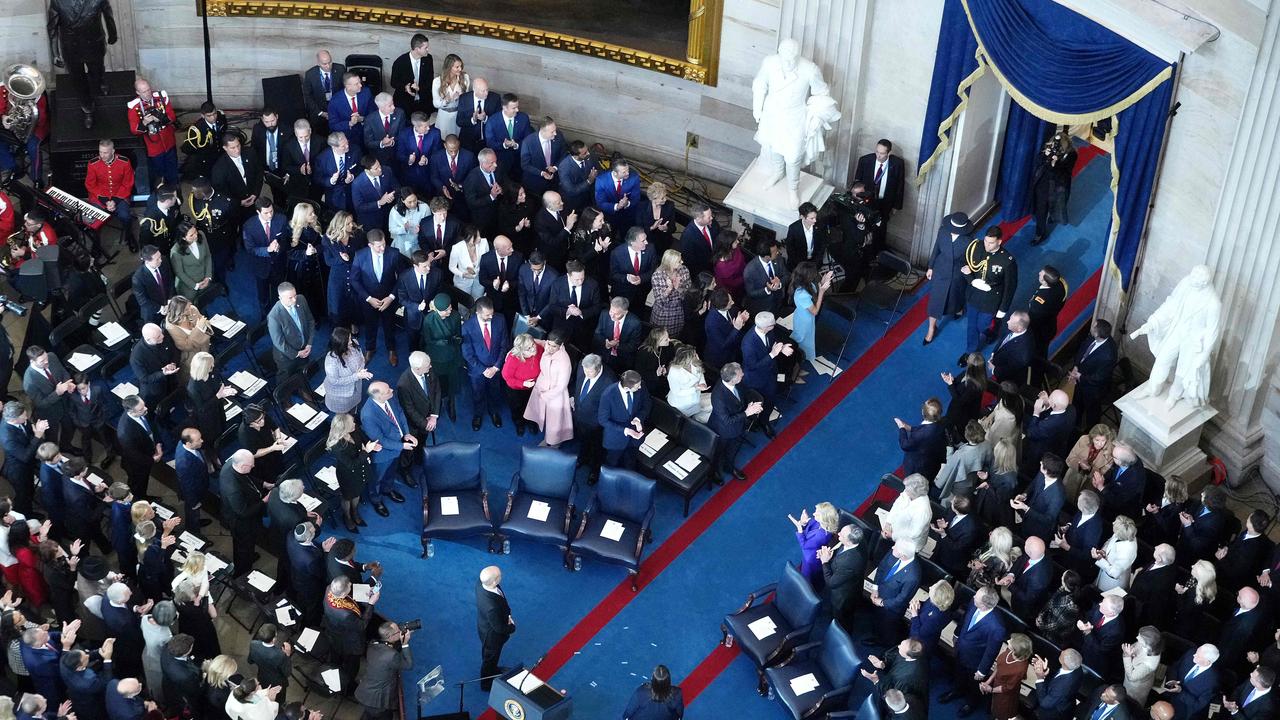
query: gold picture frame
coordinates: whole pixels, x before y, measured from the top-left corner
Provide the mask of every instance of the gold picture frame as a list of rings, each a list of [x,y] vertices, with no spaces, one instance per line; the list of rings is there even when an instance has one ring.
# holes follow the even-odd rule
[[[674,58],[618,45],[525,26],[404,9],[296,0],[205,0],[206,13],[211,17],[252,17],[370,23],[412,28],[417,30],[474,35],[566,51],[627,64],[710,86],[716,85],[723,0],[690,0],[688,43],[685,58]]]

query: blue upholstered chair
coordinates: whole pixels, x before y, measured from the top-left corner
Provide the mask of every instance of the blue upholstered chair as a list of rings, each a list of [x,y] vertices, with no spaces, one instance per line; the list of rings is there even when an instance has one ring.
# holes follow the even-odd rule
[[[557,449],[523,446],[520,469],[513,475],[505,509],[499,524],[503,553],[509,552],[509,534],[556,545],[567,554],[577,489],[575,480],[576,456]]]
[[[489,510],[481,460],[480,444],[475,443],[450,442],[424,449],[424,462],[423,524],[422,531],[423,558],[434,555],[432,540],[436,538],[451,540],[476,535],[486,535],[491,551],[494,538],[494,529]]]
[[[791,660],[765,669],[766,677],[776,696],[797,720],[812,718],[825,718],[829,713],[845,709],[862,661],[850,637],[836,622],[831,621],[821,640],[798,646]],[[816,685],[811,689],[798,692],[792,685],[792,680],[811,676]]]
[[[670,487],[680,494],[684,501],[683,516],[688,517],[691,499],[714,478],[714,473],[712,465],[719,438],[717,434],[704,424],[692,421],[685,421],[681,427],[678,438],[673,449],[668,452],[663,463],[653,469],[653,473],[658,481],[664,485]],[[676,461],[687,450],[691,450],[700,456],[698,463],[682,477],[667,468],[667,463]]]
[[[721,626],[724,641],[727,646],[736,641],[742,650],[756,665],[760,673],[760,691],[763,695],[767,690],[763,669],[785,661],[795,649],[808,639],[820,608],[820,599],[802,574],[789,563],[784,563],[782,575],[779,580],[751,592],[741,608],[726,616]],[[761,637],[749,627],[767,618],[774,627],[773,632]]]
[[[634,472],[621,469],[605,467],[601,471],[595,494],[584,512],[577,532],[569,547],[568,561],[573,569],[579,569],[581,558],[586,557],[626,567],[630,571],[633,591],[638,591],[637,581],[640,559],[646,542],[651,540],[650,526],[655,512],[655,482]],[[616,541],[603,535],[608,530],[619,526],[622,533]]]

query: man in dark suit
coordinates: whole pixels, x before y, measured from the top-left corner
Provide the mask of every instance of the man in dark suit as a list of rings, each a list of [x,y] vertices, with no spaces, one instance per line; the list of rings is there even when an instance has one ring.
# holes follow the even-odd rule
[[[477,157],[473,151],[463,148],[456,136],[450,135],[442,140],[443,148],[431,155],[428,165],[431,192],[450,201],[450,209],[461,218],[467,220],[471,218],[464,191],[464,182],[470,174],[478,165]]]
[[[377,639],[370,641],[367,648],[363,674],[353,697],[364,709],[363,717],[369,720],[390,720],[393,716],[393,708],[399,708],[401,698],[400,675],[414,665],[410,646],[411,631],[402,630],[396,622],[386,621],[379,626]]]
[[[409,487],[417,487],[417,482],[408,471],[411,467],[414,453],[420,443],[408,421],[399,402],[395,401],[393,389],[386,382],[376,381],[370,384],[368,391],[369,398],[362,406],[360,412],[361,427],[370,439],[379,443],[381,448],[373,452],[371,459],[372,467],[370,480],[365,487],[365,497],[379,515],[386,517],[390,514],[383,501],[384,497],[396,503],[405,503],[405,497],[393,488],[394,480],[399,473]]]
[[[253,127],[251,144],[257,164],[262,170],[264,183],[271,187],[273,200],[284,210],[287,190],[283,182],[285,175],[285,164],[284,149],[291,137],[279,124],[280,117],[278,111],[268,105],[263,109],[259,123]]]
[[[480,258],[478,270],[478,277],[486,296],[492,300],[496,312],[504,316],[509,327],[513,324],[515,314],[519,306],[518,295],[518,286],[519,272],[524,263],[523,255],[513,249],[511,239],[499,234],[493,241],[491,250]]]
[[[326,540],[324,549],[314,543],[316,526],[307,521],[294,528],[285,543],[285,551],[290,564],[290,578],[293,597],[299,598],[297,606],[302,613],[302,621],[305,627],[315,627],[322,616],[322,600],[328,578],[326,571],[324,551],[336,544],[336,538],[331,537]]]
[[[350,692],[355,682],[361,659],[366,651],[366,628],[372,614],[366,606],[356,603],[351,597],[353,580],[343,575],[330,580],[323,605],[323,627],[329,641],[331,655],[339,670],[340,684],[344,692]]]
[[[142,682],[133,675],[119,680],[113,679],[108,681],[105,696],[105,704],[107,715],[112,720],[142,720],[147,714],[157,710],[157,705],[155,701],[144,698]]]
[[[714,469],[717,483],[721,482],[726,475],[742,481],[747,477],[738,467],[736,458],[742,444],[750,418],[757,416],[763,411],[763,402],[744,397],[739,387],[744,374],[741,364],[734,362],[721,366],[720,381],[712,388],[711,411],[707,424],[718,436]]]
[[[775,337],[774,330],[776,322],[773,313],[767,311],[756,314],[754,321],[755,329],[742,337],[742,364],[744,371],[743,385],[759,393],[762,399],[762,423],[765,435],[771,438],[775,435],[770,417],[775,405],[777,392],[778,356],[790,358],[795,351],[794,346]]]
[[[391,157],[394,157],[398,177],[403,184],[413,187],[420,195],[420,201],[425,201],[439,192],[438,187],[433,187],[432,174],[435,170],[431,164],[432,157],[441,151],[443,146],[439,130],[430,126],[429,115],[423,112],[415,112],[409,119],[409,124],[398,130],[393,148],[384,164],[390,165]],[[380,115],[374,122],[382,124]],[[444,172],[449,170],[447,163]]]
[[[696,278],[701,272],[712,272],[715,244],[721,229],[714,219],[710,206],[701,202],[695,202],[691,207],[692,220],[685,227],[679,239],[678,248],[692,278]]]
[[[1260,593],[1252,587],[1246,586],[1239,589],[1236,594],[1236,607],[1230,616],[1223,621],[1217,644],[1221,658],[1220,666],[1238,675],[1243,675],[1251,665],[1247,659],[1247,653],[1268,643],[1275,631],[1275,625],[1270,620],[1271,611],[1260,606]]]
[[[363,122],[374,111],[372,91],[364,87],[361,78],[354,73],[348,72],[343,75],[341,91],[334,93],[328,105],[328,122],[331,131],[344,134],[352,147],[363,151]]]
[[[724,288],[717,288],[712,293],[710,299],[710,307],[704,322],[705,342],[702,351],[702,358],[705,364],[713,368],[721,367],[740,358],[741,343],[751,313],[735,306],[732,297]]]
[[[352,144],[345,135],[339,132],[332,132],[327,139],[327,149],[315,159],[311,175],[312,183],[323,192],[324,203],[332,211],[351,211],[350,187],[359,171],[360,149]]]
[[[1042,390],[1034,403],[1032,412],[1025,420],[1023,452],[1025,457],[1029,459],[1031,464],[1024,468],[1024,475],[1031,475],[1034,471],[1034,462],[1046,453],[1052,453],[1065,458],[1069,453],[1077,436],[1075,410],[1070,404],[1070,397],[1063,390],[1054,390],[1051,394]]]
[[[1273,717],[1276,706],[1275,699],[1271,692],[1275,682],[1276,670],[1265,665],[1257,665],[1250,674],[1248,680],[1240,685],[1230,697],[1224,695],[1222,705],[1234,720],[1264,720]]]
[[[71,445],[75,444],[76,433],[78,433],[82,444],[78,446],[83,452],[83,457],[90,463],[95,462],[94,457],[93,443],[95,439],[104,447],[105,455],[101,462],[102,467],[108,467],[115,461],[115,441],[107,434],[107,408],[106,399],[109,392],[103,382],[90,380],[86,373],[76,373],[72,378],[76,384],[76,390],[70,394],[68,401],[68,421],[72,426]],[[0,368],[0,378],[3,372]]]
[[[243,222],[241,237],[246,251],[247,269],[255,279],[259,307],[269,308],[271,290],[283,281],[290,238],[288,223],[283,214],[275,214],[272,202],[266,198],[259,198],[255,205],[257,215]]]
[[[60,704],[64,698],[65,688],[60,671],[60,660],[63,655],[72,649],[75,638],[75,628],[70,628],[65,632],[50,632],[47,628],[35,627],[23,630],[21,634],[20,655],[31,682],[37,691],[53,704]]]
[[[1123,598],[1108,594],[1081,620],[1077,622],[1077,627],[1084,635],[1079,648],[1085,665],[1104,677],[1111,677],[1120,667],[1120,647],[1126,636],[1125,622],[1121,615],[1125,604]]]
[[[50,429],[49,438],[63,448],[68,448],[73,435],[74,427],[69,418],[70,397],[75,393],[76,385],[57,356],[38,345],[30,345],[26,351],[29,363],[23,375],[22,387],[33,407],[33,416],[38,420],[47,420]]]
[[[629,311],[630,303],[625,297],[614,297],[610,302],[608,312],[599,316],[594,335],[593,348],[615,372],[621,372],[632,367],[635,355],[643,338],[643,330],[639,318]]]
[[[1101,548],[1109,525],[1106,519],[1099,514],[1101,503],[1099,495],[1091,489],[1080,490],[1076,501],[1077,511],[1069,523],[1060,527],[1050,546],[1059,551],[1057,559],[1059,563],[1079,574],[1084,582],[1091,582],[1098,572],[1093,555],[1093,550]]]
[[[179,495],[184,502],[183,523],[190,529],[195,531],[213,521],[202,519],[202,502],[209,489],[209,466],[203,450],[204,437],[197,428],[189,427],[182,430],[180,442],[174,451],[175,470],[177,475]]]
[[[527,262],[520,267],[516,283],[519,305],[519,311],[531,328],[546,329],[539,313],[549,304],[554,285],[560,276],[556,270],[550,267],[544,254],[539,250],[535,250],[529,257]]]
[[[1118,360],[1118,350],[1116,342],[1111,338],[1112,326],[1108,321],[1099,319],[1093,323],[1088,340],[1081,345],[1069,374],[1070,379],[1076,383],[1073,402],[1086,428],[1096,424],[1101,416],[1103,405],[1110,393],[1113,372]]]
[[[1225,495],[1221,487],[1210,485],[1202,490],[1198,507],[1192,506],[1180,513],[1179,517],[1182,527],[1177,546],[1178,555],[1184,566],[1189,566],[1201,559],[1210,559],[1218,547],[1223,534],[1229,512],[1226,508]]]
[[[328,106],[333,94],[341,87],[341,80],[347,72],[343,64],[333,62],[331,54],[328,50],[321,50],[316,53],[317,64],[305,71],[303,82],[304,97],[308,118],[318,134],[325,134],[329,131],[328,120]]]
[[[831,615],[847,631],[851,629],[857,602],[860,597],[865,577],[867,559],[862,547],[863,531],[855,525],[847,524],[840,528],[837,534],[838,543],[835,547],[825,546],[819,549],[818,556],[821,563],[825,585],[825,593],[829,602]],[[892,684],[887,687],[906,689]]]
[[[1168,669],[1163,687],[1156,690],[1173,705],[1176,719],[1203,720],[1207,715],[1208,707],[1220,691],[1220,672],[1218,666],[1219,649],[1209,644],[1205,644],[1184,654],[1182,658]]]
[[[573,409],[574,437],[579,441],[578,465],[588,467],[588,484],[594,484],[599,474],[599,469],[603,458],[602,445],[603,429],[599,419],[600,402],[606,390],[616,384],[616,377],[612,371],[605,367],[599,355],[589,353],[580,362],[571,387],[571,401]]]
[[[99,652],[91,652],[80,649],[71,649],[64,653],[60,660],[62,679],[66,688],[66,697],[70,701],[77,720],[105,720],[104,694],[107,684],[112,678],[112,664],[111,657],[114,644],[113,640],[107,639]]]
[[[440,195],[431,199],[428,205],[431,215],[419,223],[418,240],[418,247],[427,254],[432,263],[438,263],[437,267],[447,267],[447,258],[451,248],[459,239],[463,223],[453,211],[449,200]]]
[[[485,148],[480,151],[477,156],[478,165],[469,173],[463,183],[463,190],[467,208],[473,222],[484,237],[494,237],[497,227],[497,208],[498,198],[503,191],[499,181],[499,167],[497,154],[491,149]]]
[[[559,183],[559,190],[563,198],[565,210],[569,212],[579,212],[593,202],[598,168],[585,143],[580,140],[576,140],[568,144],[567,154],[559,161],[556,172]]]
[[[1275,547],[1273,543],[1264,533],[1270,524],[1270,518],[1264,510],[1253,510],[1246,519],[1244,530],[1231,541],[1229,545],[1218,548],[1215,555],[1219,569],[1218,578],[1220,585],[1230,589],[1237,589],[1247,584],[1252,584],[1265,567]]]
[[[1058,657],[1059,669],[1051,675],[1048,661],[1039,655],[1032,660],[1032,668],[1036,678],[1034,689],[1030,698],[1031,704],[1036,710],[1036,717],[1040,720],[1067,720],[1074,715],[1075,701],[1085,674],[1081,669],[1082,659],[1080,654],[1077,650],[1069,648],[1061,651]]]
[[[435,77],[433,59],[429,52],[429,39],[424,34],[416,33],[411,36],[409,51],[400,55],[393,61],[390,77],[390,85],[394,92],[394,105],[410,113],[417,112],[431,113],[434,109],[430,95],[433,77]]]
[[[625,158],[618,158],[613,161],[610,173],[596,178],[594,190],[594,201],[596,206],[605,216],[606,220],[610,226],[620,232],[635,224],[636,208],[641,201],[640,182],[638,175],[631,175],[630,164]]]
[[[385,166],[391,168],[396,157],[398,139],[409,123],[404,111],[394,105],[390,94],[382,92],[374,97],[374,110],[363,124],[363,141],[367,157],[372,156]]]
[[[1043,606],[1053,588],[1055,579],[1052,561],[1045,558],[1046,547],[1043,538],[1032,536],[1024,540],[1024,556],[1015,563],[1013,570],[999,582],[1009,588],[1013,612],[1024,620],[1033,621]]]
[[[987,677],[1000,649],[1008,634],[997,605],[1000,597],[993,587],[985,586],[978,589],[969,608],[957,619],[954,645],[956,654],[952,689],[940,697],[940,702],[947,703],[963,698],[965,702],[959,713],[961,717],[967,716],[980,702],[977,685]]]
[[[652,403],[648,391],[642,387],[640,374],[632,370],[627,370],[621,374],[619,381],[606,390],[600,400],[597,418],[602,430],[602,443],[605,453],[604,463],[612,467],[634,469],[636,461],[635,455],[647,430],[646,426]]]
[[[511,342],[505,319],[500,315],[496,314],[492,300],[485,295],[475,302],[473,314],[464,324],[462,330],[462,351],[468,367],[468,375],[473,391],[473,412],[472,425],[474,432],[480,429],[483,415],[487,412],[496,428],[500,428],[502,423],[500,414],[503,400],[501,369]],[[520,418],[513,418],[514,422],[520,423]]]
[[[1113,448],[1113,467],[1104,475],[1095,471],[1092,479],[1094,489],[1100,493],[1101,503],[1101,512],[1109,521],[1120,515],[1132,518],[1142,517],[1143,495],[1146,489],[1147,477],[1145,466],[1132,447],[1123,441],[1117,441]],[[1209,555],[1216,547],[1216,535],[1206,548]]]
[[[254,550],[257,537],[261,532],[264,500],[250,474],[255,465],[253,453],[243,448],[233,453],[220,470],[219,485],[223,519],[230,531],[233,548],[233,575],[237,577],[247,574],[252,570],[256,554]]]
[[[534,215],[532,223],[537,239],[537,249],[552,267],[558,271],[563,271],[568,257],[571,243],[571,233],[577,221],[577,213],[566,209],[566,205],[560,193],[550,190],[542,194],[542,210]]]
[[[811,202],[804,202],[799,207],[800,218],[788,226],[786,237],[786,265],[792,273],[801,262],[809,261],[814,262],[821,266],[829,243],[829,228],[818,223],[818,210]]]
[[[367,234],[368,246],[358,252],[353,260],[350,273],[351,291],[362,309],[362,334],[366,350],[366,363],[377,350],[378,330],[380,326],[388,352],[389,363],[394,367],[398,364],[395,324],[395,307],[397,299],[394,291],[405,260],[398,249],[387,247],[385,235],[381,230],[370,230]]]
[[[502,106],[501,98],[496,92],[490,92],[487,79],[475,76],[472,80],[471,90],[462,94],[459,98],[457,117],[459,139],[462,146],[472,153],[478,153],[485,145],[484,128],[489,117],[500,114]]]
[[[1115,684],[1101,685],[1091,693],[1089,699],[1079,705],[1075,710],[1072,716],[1079,720],[1135,720],[1136,716],[1130,711],[1127,694],[1122,684]]]
[[[492,677],[500,672],[499,661],[502,648],[515,631],[516,627],[505,593],[501,587],[502,575],[501,570],[496,566],[490,566],[482,569],[475,591],[477,611],[477,628],[482,647],[480,675],[487,679],[481,680],[481,688],[486,692],[490,690],[492,683]]]
[[[566,147],[563,135],[559,133],[554,120],[549,117],[542,117],[537,132],[529,134],[521,140],[519,154],[522,184],[530,197],[537,197],[546,191],[554,189],[558,186],[557,177],[558,168],[557,164],[565,155]]]
[[[874,655],[867,656],[867,661],[875,670],[861,670],[862,675],[872,681],[880,692],[885,694],[887,701],[889,692],[896,691],[922,702],[929,697],[929,659],[924,656],[924,645],[919,639],[907,638],[885,652],[883,659]]]
[[[194,637],[188,634],[180,633],[170,638],[160,653],[163,693],[167,710],[177,715],[184,713],[192,717],[202,717],[205,701],[203,686],[203,674],[199,663],[193,659]]]
[[[944,517],[935,519],[931,531],[935,541],[935,547],[930,559],[952,575],[959,576],[967,573],[967,563],[973,556],[974,551],[985,537],[981,527],[979,518],[972,514],[972,501],[970,497],[962,494],[953,494],[950,500],[951,511]]]
[[[1153,553],[1153,561],[1148,565],[1137,570],[1133,576],[1128,592],[1139,604],[1140,611],[1136,619],[1138,626],[1153,625],[1158,628],[1167,628],[1172,615],[1174,603],[1169,602],[1169,598],[1175,597],[1175,586],[1178,580],[1178,570],[1174,564],[1176,555],[1173,547],[1168,544],[1162,544],[1155,547]]]
[[[658,264],[658,259],[653,251],[649,249],[648,239],[645,229],[638,226],[633,226],[625,231],[625,241],[611,251],[609,261],[609,278],[611,294],[615,297],[625,297],[631,307],[642,309],[652,287],[652,275]]]
[[[1045,454],[1041,459],[1039,467],[1040,471],[1027,492],[1018,495],[1010,502],[1010,506],[1021,515],[1016,533],[1024,537],[1035,536],[1040,538],[1053,537],[1058,527],[1058,519],[1065,501],[1065,493],[1061,480],[1065,467],[1064,461],[1053,454]]]
[[[780,246],[777,241],[770,238],[762,238],[756,247],[758,257],[749,261],[743,272],[746,297],[744,301],[745,308],[752,313],[770,312],[776,316],[785,315],[783,311],[789,300],[786,294],[789,274],[779,256]]]
[[[252,153],[244,153],[238,136],[229,134],[223,140],[223,152],[213,164],[210,176],[210,180],[215,190],[230,200],[234,222],[242,223],[251,215],[262,190],[263,182],[263,167]]]
[[[133,296],[138,303],[141,317],[144,322],[155,322],[162,321],[163,309],[174,293],[174,275],[165,265],[165,259],[159,248],[153,245],[145,245],[140,252],[141,265],[132,277]]]
[[[305,199],[321,201],[320,186],[314,182],[315,163],[327,147],[324,140],[325,134],[313,133],[309,121],[299,120],[294,123],[291,136],[283,140],[279,150],[281,167],[280,172],[284,177],[284,186],[290,202]]]
[[[273,623],[264,623],[257,631],[248,651],[248,662],[257,667],[257,678],[260,688],[280,687],[281,691],[276,697],[276,701],[282,704],[286,703],[285,697],[292,672],[292,645],[280,639],[277,628]]]
[[[901,156],[891,154],[894,146],[888,139],[879,139],[874,152],[860,157],[855,170],[854,182],[863,182],[873,192],[876,207],[882,217],[882,222],[876,232],[875,245],[880,248],[885,247],[885,239],[888,223],[894,211],[902,209],[904,196],[905,174],[905,166]]]
[[[277,367],[277,384],[305,368],[310,358],[315,329],[315,320],[305,297],[299,296],[292,283],[284,282],[277,287],[278,301],[267,314],[267,321],[273,349],[273,357]]]
[[[995,378],[1000,381],[1008,380],[1016,383],[1020,386],[1027,384],[1028,377],[1027,373],[1032,363],[1034,347],[1033,339],[1027,331],[1029,324],[1029,315],[1021,310],[1010,314],[1007,323],[1008,332],[997,344],[988,364]]]
[[[899,540],[893,544],[891,552],[885,554],[877,568],[874,577],[875,587],[869,598],[875,607],[875,634],[878,642],[883,646],[889,646],[901,639],[905,611],[920,584],[921,570],[920,565],[916,560],[916,548],[913,540]]]
[[[410,434],[425,440],[427,435],[435,432],[439,416],[441,397],[439,381],[432,373],[430,356],[421,351],[414,351],[409,356],[409,366],[396,382],[396,393],[407,420]]]
[[[157,405],[173,388],[179,368],[180,356],[171,341],[159,325],[148,323],[142,327],[142,338],[136,341],[130,353],[129,363],[139,389],[139,395],[151,405]]]
[[[495,151],[500,173],[503,177],[513,180],[518,180],[520,175],[520,144],[533,130],[527,114],[519,110],[519,97],[511,93],[504,93],[501,99],[502,104],[500,113],[487,117],[484,126],[485,146]]]
[[[440,267],[434,263],[428,253],[418,249],[411,256],[412,266],[400,272],[397,284],[396,295],[404,311],[404,322],[409,334],[409,345],[410,349],[420,347],[422,323],[428,306],[444,284],[443,272]]]
[[[122,402],[124,410],[117,423],[117,435],[121,451],[121,466],[125,472],[131,494],[137,499],[143,499],[149,496],[148,490],[151,468],[162,456],[163,451],[152,423],[147,417],[147,404],[141,397],[135,395],[125,398]]]
[[[389,169],[389,165],[385,165],[372,155],[366,155],[360,160],[364,171],[351,184],[351,199],[358,224],[367,231],[372,229],[387,230],[388,218],[396,199],[396,191],[399,187],[399,183]]]
[[[935,398],[930,398],[921,407],[922,421],[920,425],[912,427],[899,418],[894,418],[898,431],[899,446],[903,452],[903,469],[904,477],[914,474],[921,474],[928,478],[934,478],[945,461],[948,445],[944,425],[940,422],[942,415],[941,403]]]
[[[584,266],[578,260],[570,260],[566,265],[566,274],[553,283],[549,300],[539,314],[540,321],[547,330],[561,330],[574,346],[584,348],[589,346],[603,303],[598,283],[594,279],[586,277]]]

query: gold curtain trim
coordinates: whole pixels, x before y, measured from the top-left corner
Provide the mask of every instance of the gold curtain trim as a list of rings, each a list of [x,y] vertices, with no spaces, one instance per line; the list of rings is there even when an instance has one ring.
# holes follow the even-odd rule
[[[1111,179],[1110,188],[1113,196],[1112,213],[1112,223],[1106,247],[1104,263],[1116,280],[1122,299],[1127,295],[1127,291],[1124,287],[1123,275],[1114,258],[1114,253],[1121,223],[1121,219],[1118,209],[1118,186],[1120,178],[1120,171],[1116,160],[1115,141],[1121,131],[1118,115],[1111,119],[1112,127],[1113,151],[1108,154],[1110,159]]]
[[[960,102],[950,115],[940,122],[937,132],[939,143],[935,148],[931,155],[918,169],[916,180],[917,187],[922,184],[926,175],[932,168],[939,158],[951,144],[951,140],[949,132],[958,118],[967,107],[969,100],[968,90],[985,72],[981,57],[978,56],[978,65],[976,69],[959,83],[955,93],[960,97]]]

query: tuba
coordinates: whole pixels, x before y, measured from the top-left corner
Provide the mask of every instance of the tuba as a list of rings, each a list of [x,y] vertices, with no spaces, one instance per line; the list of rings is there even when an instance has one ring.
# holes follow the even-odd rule
[[[44,93],[46,84],[42,74],[34,66],[23,64],[15,64],[8,67],[3,74],[8,94],[8,108],[0,119],[0,125],[7,134],[12,134],[19,143],[25,143],[33,131],[36,123],[36,110],[40,97]]]

